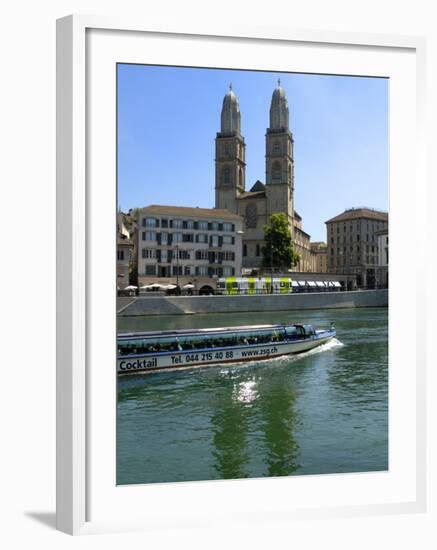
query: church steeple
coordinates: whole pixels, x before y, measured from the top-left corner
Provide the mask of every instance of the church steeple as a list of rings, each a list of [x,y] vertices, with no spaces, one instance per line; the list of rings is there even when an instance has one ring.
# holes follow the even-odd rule
[[[280,79],[278,79],[278,84],[273,93],[271,102],[270,111],[270,123],[269,130],[280,131],[288,130],[289,126],[289,113],[288,102],[285,94],[285,90],[281,87],[280,83]]]
[[[230,83],[228,93],[224,96],[221,114],[221,133],[226,134],[240,134],[240,110],[238,100],[232,88],[232,83]]]
[[[289,112],[288,103],[284,88],[278,79],[278,84],[273,92],[271,101],[269,126],[266,132],[266,189],[269,214],[276,212],[282,212],[287,213],[292,228],[294,215],[293,198],[294,180],[293,137],[289,127]]]
[[[221,112],[221,122],[220,131],[216,136],[216,208],[223,208],[234,211],[236,207],[236,196],[245,190],[245,144],[243,136],[241,134],[241,123],[240,110],[238,100],[230,83],[229,90],[224,97]]]

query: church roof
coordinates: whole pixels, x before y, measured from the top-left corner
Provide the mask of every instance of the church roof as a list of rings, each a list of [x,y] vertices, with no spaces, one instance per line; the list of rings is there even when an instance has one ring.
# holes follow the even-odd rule
[[[252,198],[257,199],[264,198],[266,194],[264,189],[264,191],[262,191],[252,192],[252,191],[240,193],[238,196],[238,199],[248,199]]]
[[[232,213],[225,209],[190,207],[177,206],[157,205],[149,205],[141,209],[142,214],[151,214],[165,216],[178,216],[197,217],[213,219],[232,219],[241,221],[241,216]]]
[[[259,180],[257,180],[250,190],[250,192],[254,192],[265,191],[265,185]]]

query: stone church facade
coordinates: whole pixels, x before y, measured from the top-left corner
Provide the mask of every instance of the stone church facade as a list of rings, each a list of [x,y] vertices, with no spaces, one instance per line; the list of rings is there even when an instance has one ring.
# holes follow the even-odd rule
[[[285,92],[279,82],[273,93],[270,107],[269,126],[266,131],[265,176],[265,183],[258,181],[246,192],[246,182],[245,141],[241,131],[241,116],[238,100],[231,86],[223,101],[220,132],[216,134],[215,183],[215,208],[228,210],[243,217],[244,221],[243,250],[243,269],[259,269],[262,264],[262,248],[264,244],[264,228],[272,214],[282,212],[287,217],[295,248],[301,258],[294,271],[315,271],[315,262],[310,246],[310,236],[303,231],[301,217],[294,211],[294,173],[293,136],[289,126],[289,108]]]

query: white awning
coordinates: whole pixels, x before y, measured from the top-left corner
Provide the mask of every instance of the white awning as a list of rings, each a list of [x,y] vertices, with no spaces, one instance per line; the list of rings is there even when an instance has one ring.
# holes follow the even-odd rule
[[[312,287],[315,287],[316,286],[316,282],[312,281],[308,281],[308,285]]]
[[[321,281],[317,281],[316,284],[318,287],[325,287],[325,283]]]
[[[336,281],[332,281],[333,285],[333,286],[337,287],[341,287],[341,286],[340,282]]]
[[[306,286],[306,282],[304,281],[298,281],[298,284],[301,286]]]
[[[292,280],[292,283],[291,283],[293,287],[295,287],[299,286],[299,282],[297,281]]]

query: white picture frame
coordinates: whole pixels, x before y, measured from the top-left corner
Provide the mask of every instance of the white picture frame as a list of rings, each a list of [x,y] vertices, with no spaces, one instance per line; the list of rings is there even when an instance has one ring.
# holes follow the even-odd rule
[[[94,441],[100,431],[108,433],[107,445],[114,444],[115,414],[105,424],[104,417],[94,406],[97,375],[95,371],[96,307],[102,300],[96,295],[110,290],[115,279],[109,269],[106,284],[95,272],[94,255],[97,241],[115,214],[113,198],[104,199],[98,208],[103,228],[96,227],[96,200],[102,189],[92,183],[96,163],[90,152],[94,138],[92,134],[99,119],[95,119],[90,133],[90,110],[95,104],[91,96],[100,90],[89,90],[99,66],[91,55],[103,48],[108,68],[119,55],[121,61],[132,61],[133,50],[145,36],[161,44],[171,41],[206,41],[213,52],[217,42],[239,44],[246,59],[255,45],[261,56],[263,49],[281,47],[337,49],[336,65],[340,74],[346,74],[348,53],[362,51],[364,64],[366,55],[393,54],[391,71],[401,79],[403,71],[414,76],[410,95],[405,101],[409,130],[413,130],[408,144],[393,130],[401,121],[391,119],[391,146],[398,149],[391,161],[391,177],[412,177],[416,184],[409,195],[416,205],[411,218],[412,226],[419,232],[425,224],[416,213],[424,209],[425,193],[423,131],[424,115],[425,40],[418,37],[328,32],[303,30],[241,27],[222,28],[155,26],[136,21],[73,15],[57,21],[57,367],[57,528],[67,533],[78,534],[115,530],[150,529],[165,525],[208,525],[209,519],[195,502],[196,498],[209,499],[212,492],[218,503],[231,500],[246,508],[240,515],[234,513],[235,522],[253,520],[259,517],[287,519],[424,511],[426,498],[425,437],[426,415],[425,389],[424,290],[419,285],[402,306],[414,314],[415,341],[404,353],[404,361],[411,360],[415,366],[414,373],[406,373],[402,383],[404,388],[410,387],[414,421],[405,427],[407,441],[416,443],[409,453],[408,464],[399,466],[399,475],[408,471],[406,486],[397,494],[392,484],[376,479],[371,482],[385,487],[378,502],[358,498],[335,502],[331,496],[314,504],[302,500],[300,506],[282,499],[277,487],[306,486],[310,496],[317,485],[325,484],[324,491],[341,492],[342,476],[262,480],[167,485],[121,489],[116,497],[101,484],[93,486],[97,463]],[[391,258],[390,273],[400,253],[397,243],[411,243],[411,237],[402,232],[400,220],[402,210],[408,203],[405,193],[398,196],[391,191]],[[182,49],[162,48],[159,55],[149,49],[148,61],[181,63]],[[107,159],[109,179],[113,183],[115,141],[114,126],[109,123],[108,150],[103,143],[101,153]],[[390,333],[399,335],[398,292],[395,274],[390,290],[390,306],[395,313],[390,323]],[[154,510],[139,509],[127,492],[132,490],[154,499]],[[114,506],[95,514],[89,511],[110,498],[119,498],[124,507],[124,514],[118,514]],[[259,491],[278,496],[278,505],[272,509],[256,502],[255,496]],[[113,397],[112,382],[101,379],[101,387],[106,408]],[[188,502],[180,518],[164,503]],[[414,277],[421,277],[423,246],[415,242],[418,269]],[[98,252],[110,259],[113,245],[111,234]],[[320,60],[318,71],[309,63],[306,68],[310,72],[333,72],[326,60]],[[402,414],[400,401],[391,393],[391,417]],[[400,170],[401,152],[408,146],[410,154],[407,169]],[[115,35],[129,37],[130,45],[123,46],[115,40]],[[378,68],[374,57],[372,72],[384,75],[384,67]],[[107,84],[108,72],[99,76],[100,87]],[[105,48],[91,34],[105,35]],[[116,329],[111,318],[106,325],[109,334]],[[98,461],[103,473],[105,456],[102,452]],[[187,500],[187,490],[198,495],[191,501]],[[113,466],[116,457],[107,454],[106,459]],[[394,438],[402,439],[391,422]],[[357,485],[367,483],[357,474]],[[136,48],[137,60],[143,54]],[[347,485],[355,481],[349,476]]]

